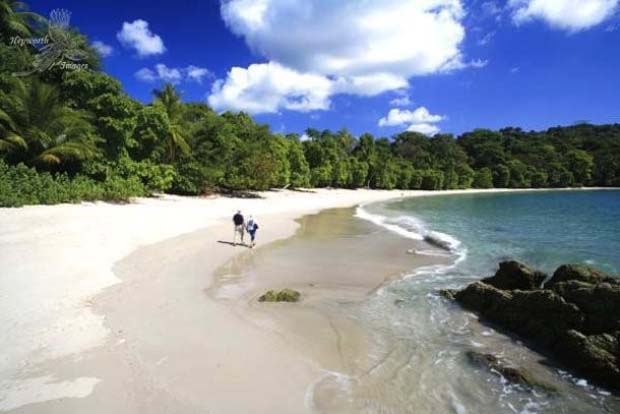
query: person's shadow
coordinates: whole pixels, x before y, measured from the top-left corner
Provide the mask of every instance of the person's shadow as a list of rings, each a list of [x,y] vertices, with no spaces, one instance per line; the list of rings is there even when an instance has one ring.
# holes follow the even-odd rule
[[[241,243],[236,243],[236,244],[232,242],[228,241],[218,240],[217,242],[222,244],[226,244],[234,247],[238,246],[247,247],[249,248],[249,244],[248,246],[245,242]]]

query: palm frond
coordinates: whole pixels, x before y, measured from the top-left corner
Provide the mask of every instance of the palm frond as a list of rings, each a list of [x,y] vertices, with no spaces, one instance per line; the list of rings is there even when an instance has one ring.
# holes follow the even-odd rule
[[[28,149],[28,145],[25,139],[19,135],[12,133],[5,138],[5,141],[9,142],[15,146],[20,148],[26,150]]]
[[[4,110],[0,108],[0,122],[8,126],[11,130],[15,130],[16,128],[15,124],[13,120]]]
[[[9,152],[20,150],[27,150],[28,146],[25,140],[20,136],[12,133],[7,136],[3,138],[0,138],[0,151]]]
[[[38,161],[44,164],[53,165],[57,165],[61,163],[62,161],[59,157],[54,154],[50,153],[44,153],[37,157]]]
[[[24,23],[20,21],[16,20],[8,20],[7,24],[10,30],[22,37],[27,37],[31,35],[31,29]]]
[[[170,130],[170,137],[173,145],[181,150],[184,154],[188,154],[192,151],[184,136],[182,128],[180,125],[174,124],[176,125],[171,125]]]
[[[96,147],[90,143],[80,142],[76,142],[66,141],[59,144],[42,152],[36,159],[38,161],[47,164],[59,164],[65,161],[72,160],[83,161],[95,158],[99,153]]]

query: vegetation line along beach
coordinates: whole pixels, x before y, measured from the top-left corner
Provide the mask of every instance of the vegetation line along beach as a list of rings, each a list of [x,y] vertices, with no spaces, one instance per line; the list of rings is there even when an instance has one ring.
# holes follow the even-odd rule
[[[272,188],[320,187],[433,190],[475,188],[525,188],[620,185],[619,148],[620,126],[583,124],[529,132],[513,126],[496,131],[479,129],[461,134],[457,139],[451,134],[437,134],[430,139],[419,132],[402,132],[388,139],[367,133],[356,136],[344,128],[336,132],[308,127],[303,135],[275,133],[243,112],[217,113],[204,103],[183,101],[181,89],[169,82],[154,90],[150,102],[142,103],[126,93],[118,80],[103,71],[102,57],[86,36],[66,21],[47,20],[3,1],[0,79],[0,206],[13,206],[99,200],[125,201],[132,197],[164,192],[186,195],[197,195],[218,191],[231,193]],[[80,52],[88,69],[69,69],[57,64],[28,76],[13,76],[27,71],[40,61],[43,52],[38,46],[13,41],[27,36],[44,37],[53,34],[63,37]]]

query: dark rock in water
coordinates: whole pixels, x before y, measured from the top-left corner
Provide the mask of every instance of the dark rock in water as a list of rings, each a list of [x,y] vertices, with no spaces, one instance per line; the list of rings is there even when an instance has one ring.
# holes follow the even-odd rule
[[[462,306],[479,314],[483,319],[494,323],[529,340],[531,344],[547,352],[578,374],[600,385],[620,390],[620,285],[618,281],[596,270],[581,266],[569,265],[561,266],[554,274],[553,279],[543,288],[538,288],[540,279],[545,275],[517,262],[505,262],[500,265],[500,269],[494,277],[473,283],[462,290],[441,292],[445,297],[454,299]]]
[[[575,304],[585,315],[585,322],[582,332],[589,334],[598,334],[606,332],[613,332],[620,329],[620,285],[612,285],[608,283],[602,283],[594,285],[579,281],[560,282],[553,285],[553,291],[560,295],[568,302]]]
[[[290,289],[284,289],[279,292],[275,290],[270,290],[258,298],[259,302],[298,302],[301,296],[300,292]]]
[[[547,277],[544,273],[534,270],[522,263],[515,261],[504,261],[499,264],[499,269],[493,277],[487,278],[482,280],[483,282],[499,289],[506,290],[520,289],[521,290],[530,290],[539,288]]]
[[[477,282],[470,285],[455,295],[456,301],[466,308],[479,313],[486,319],[546,346],[551,345],[556,341],[559,335],[569,329],[580,329],[583,324],[584,317],[575,305],[567,303],[558,295],[550,291],[539,290],[533,291],[513,291],[501,290],[481,282]]]
[[[587,336],[575,330],[570,330],[558,341],[554,350],[560,359],[566,362],[570,361],[570,366],[580,375],[585,377],[596,383],[620,389],[620,367],[618,363],[619,352],[618,351],[618,335],[614,338],[610,336]]]
[[[476,351],[468,351],[466,354],[468,359],[472,364],[484,367],[501,376],[507,381],[511,383],[520,385],[530,389],[536,389],[548,392],[557,392],[557,389],[551,385],[537,379],[525,370],[511,366],[494,355],[481,353]]]
[[[605,282],[612,284],[620,284],[620,281],[605,274],[604,273],[586,266],[575,264],[567,264],[559,267],[554,273],[552,278],[545,284],[545,288],[551,288],[557,283],[569,281],[579,281],[591,284],[596,284]]]
[[[450,244],[446,241],[432,234],[428,234],[424,236],[424,241],[428,242],[427,243],[444,250],[451,252],[452,248]]]
[[[447,299],[451,300],[455,300],[455,296],[458,291],[459,290],[453,289],[442,289],[438,291],[439,295]]]

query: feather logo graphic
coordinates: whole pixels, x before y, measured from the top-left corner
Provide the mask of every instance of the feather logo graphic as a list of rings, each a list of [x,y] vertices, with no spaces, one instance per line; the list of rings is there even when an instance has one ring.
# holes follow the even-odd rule
[[[76,38],[69,33],[69,25],[71,17],[71,12],[65,9],[54,9],[50,14],[50,18],[48,24],[48,35],[49,41],[46,45],[39,49],[39,53],[35,57],[33,63],[33,69],[29,71],[14,73],[15,76],[28,76],[36,73],[40,73],[59,65],[63,67],[79,66],[75,63],[85,60],[88,56],[86,52],[81,48],[79,43]],[[80,67],[85,65],[79,65]]]

